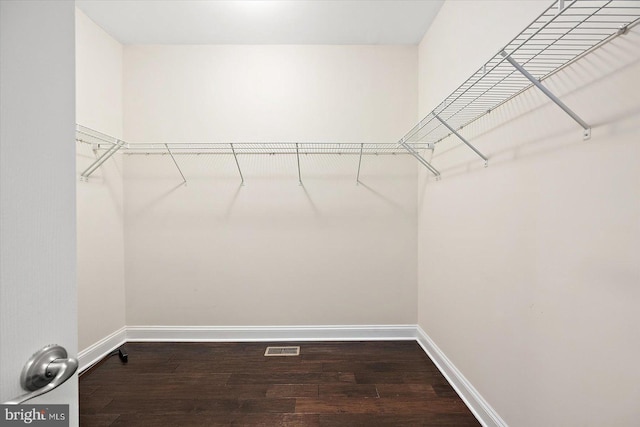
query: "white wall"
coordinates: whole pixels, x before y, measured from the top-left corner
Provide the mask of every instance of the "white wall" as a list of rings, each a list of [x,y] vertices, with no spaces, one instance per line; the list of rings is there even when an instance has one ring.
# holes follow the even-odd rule
[[[176,156],[189,182],[185,187],[169,156],[125,156],[125,239],[128,325],[262,325],[399,324],[416,322],[416,161],[406,156],[366,156],[362,166],[362,185],[356,187],[357,156],[302,157],[301,165],[304,187],[297,186],[297,169],[294,156],[240,156],[247,186],[241,187],[232,156]],[[125,137],[132,141],[288,141],[394,142],[414,122],[417,105],[417,48],[409,47],[245,46],[133,46],[125,48]]]
[[[191,46],[126,46],[125,51],[125,132],[127,140],[136,141],[277,141],[396,142],[415,119],[417,100],[417,50],[415,46],[358,46],[206,45]]]
[[[77,355],[76,258],[74,151],[74,26],[73,4],[65,1],[2,2],[0,4],[0,236],[0,403],[26,392],[20,388],[20,374],[25,363],[33,353],[50,343],[57,343],[65,347],[72,358]],[[70,425],[77,425],[77,377],[74,376],[53,392],[28,402],[43,404],[51,403],[70,404]]]
[[[89,166],[101,152],[95,154],[90,144],[77,143],[76,165],[78,177],[77,199],[78,257],[78,301],[79,347],[82,351],[125,325],[124,261],[122,167],[121,155],[116,154],[93,173],[89,182],[81,182],[78,175]],[[115,137],[122,138],[122,46],[76,8],[76,123]]]
[[[461,143],[451,140],[439,145],[432,162],[444,173],[439,183],[421,173],[419,187],[419,324],[510,426],[632,426],[640,420],[640,371],[637,367],[640,284],[640,180],[638,135],[640,131],[640,33],[637,27],[629,35],[621,37],[544,82],[593,127],[592,139],[583,142],[581,128],[536,90],[529,91],[463,131],[465,135],[491,159],[487,169]],[[420,46],[421,114],[425,114],[548,6],[546,2],[491,2],[447,1]],[[457,57],[472,62],[465,65],[449,56],[454,49]],[[456,43],[452,50],[450,30],[455,27]]]

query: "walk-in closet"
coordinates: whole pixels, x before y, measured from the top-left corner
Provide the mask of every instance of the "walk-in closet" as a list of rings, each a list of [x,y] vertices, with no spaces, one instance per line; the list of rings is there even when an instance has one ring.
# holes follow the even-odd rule
[[[86,426],[213,425],[635,426],[640,422],[640,370],[637,366],[640,272],[640,1],[627,0],[167,1],[76,1],[1,1],[2,37],[2,300],[2,402],[25,405],[66,404],[69,424]]]

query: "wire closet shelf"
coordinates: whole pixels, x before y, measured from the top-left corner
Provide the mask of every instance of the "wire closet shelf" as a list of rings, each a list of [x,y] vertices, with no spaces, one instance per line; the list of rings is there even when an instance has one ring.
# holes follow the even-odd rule
[[[159,142],[129,143],[81,125],[76,125],[76,142],[90,144],[98,157],[80,175],[82,180],[87,180],[100,166],[121,149],[128,155],[135,154],[149,155],[153,154],[168,155],[178,170],[184,182],[187,181],[175,156],[180,155],[215,155],[224,154],[233,156],[243,185],[244,178],[238,157],[240,155],[292,155],[296,157],[299,183],[302,184],[300,164],[300,156],[305,155],[329,154],[334,155],[359,155],[356,183],[359,183],[360,172],[363,155],[404,155],[413,153],[395,143],[338,143],[316,142],[252,142],[230,143],[194,142]],[[430,147],[428,143],[413,143],[408,145],[410,150],[423,150]],[[98,155],[101,150],[102,154]]]
[[[396,143],[266,142],[213,143],[209,142],[126,142],[80,125],[76,129],[76,141],[91,144],[96,151],[103,152],[81,175],[85,179],[120,149],[127,154],[169,154],[178,168],[174,155],[187,154],[232,154],[239,168],[237,156],[246,154],[293,155],[298,156],[314,154],[353,154],[361,156],[367,154],[411,154],[439,180],[441,173],[421,155],[421,151],[435,148],[439,142],[453,134],[481,158],[487,167],[488,158],[461,135],[460,130],[531,87],[536,86],[583,128],[584,139],[590,138],[590,126],[541,83],[547,78],[598,47],[627,32],[640,22],[640,0],[556,0],[545,11],[419,122]]]
[[[616,37],[624,34],[640,21],[640,0],[580,0],[568,1],[558,0],[551,4],[545,11],[419,122],[400,140],[399,144],[426,142],[436,147],[439,142],[454,134],[487,163],[488,159],[457,132],[533,86],[537,87],[582,127],[584,139],[590,138],[590,126],[542,85],[542,81],[591,51]],[[431,166],[431,172],[438,178],[440,173]]]
[[[365,154],[381,155],[386,154],[407,154],[407,151],[396,143],[345,143],[313,142],[175,142],[126,142],[81,125],[76,125],[76,141],[93,145],[96,150],[107,150],[121,143],[124,152],[128,154],[168,154],[168,150],[173,154],[232,154],[261,154],[272,155],[279,154],[301,155],[316,154]],[[410,144],[417,150],[423,150],[431,147],[427,143],[419,142]]]

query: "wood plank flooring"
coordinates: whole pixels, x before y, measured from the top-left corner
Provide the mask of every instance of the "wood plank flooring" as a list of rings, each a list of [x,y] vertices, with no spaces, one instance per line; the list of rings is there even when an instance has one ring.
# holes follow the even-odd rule
[[[123,365],[117,357],[110,358],[80,376],[80,426],[240,426],[480,426],[478,422],[416,342],[408,341],[385,342],[369,342],[233,343],[128,343],[129,363]],[[296,357],[263,357],[266,345],[301,345],[301,355]]]

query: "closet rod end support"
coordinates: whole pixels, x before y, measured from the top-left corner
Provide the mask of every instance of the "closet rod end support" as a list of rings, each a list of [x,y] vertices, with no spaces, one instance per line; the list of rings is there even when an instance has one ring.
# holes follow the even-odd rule
[[[583,130],[583,140],[589,140],[591,137],[591,128],[588,128]]]

